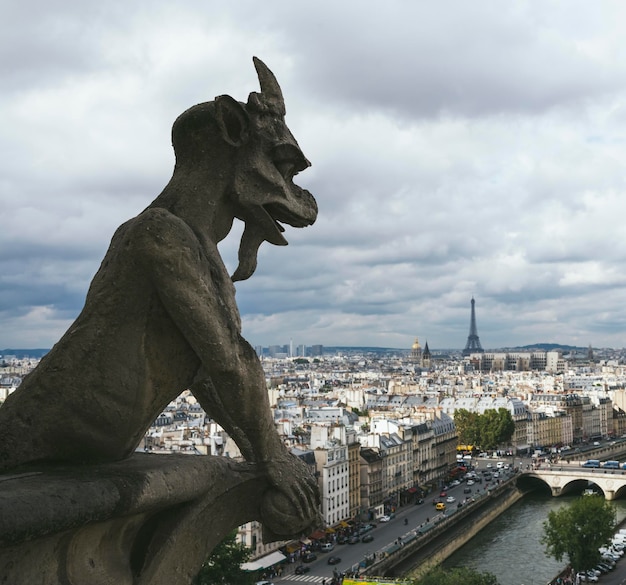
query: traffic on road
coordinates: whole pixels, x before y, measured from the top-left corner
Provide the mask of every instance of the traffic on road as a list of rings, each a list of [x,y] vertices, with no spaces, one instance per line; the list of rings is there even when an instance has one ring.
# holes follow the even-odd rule
[[[402,546],[405,539],[413,538],[416,530],[436,521],[450,513],[453,508],[460,508],[476,497],[513,475],[516,469],[516,461],[509,457],[502,459],[476,460],[471,464],[466,464],[465,470],[448,484],[443,484],[435,491],[422,498],[417,499],[415,503],[398,507],[392,512],[380,516],[374,520],[352,525],[352,534],[343,537],[329,536],[331,546],[322,546],[317,550],[286,566],[281,576],[272,581],[291,582],[307,582],[328,585],[338,582],[341,575],[356,574],[385,550],[392,545]],[[517,465],[525,465],[518,458]]]

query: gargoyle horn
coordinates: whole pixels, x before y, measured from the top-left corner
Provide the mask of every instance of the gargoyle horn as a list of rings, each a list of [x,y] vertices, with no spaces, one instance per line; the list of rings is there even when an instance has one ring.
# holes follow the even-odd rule
[[[281,89],[274,75],[268,67],[257,57],[253,57],[253,61],[258,77],[262,94],[262,100],[266,105],[275,110],[282,116],[286,115],[286,110]]]

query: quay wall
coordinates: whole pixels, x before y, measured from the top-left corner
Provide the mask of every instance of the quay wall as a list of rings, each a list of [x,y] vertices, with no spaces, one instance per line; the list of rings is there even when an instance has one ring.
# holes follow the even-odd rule
[[[516,502],[523,497],[523,493],[517,489],[511,489],[497,500],[492,500],[489,505],[485,507],[484,512],[479,518],[467,519],[452,530],[451,539],[441,539],[433,544],[429,554],[421,557],[418,564],[411,568],[407,576],[416,577],[444,561],[485,527]]]
[[[377,556],[375,561],[364,571],[367,576],[404,577],[414,578],[436,565],[441,563],[524,495],[515,485],[515,477],[494,489],[487,495],[451,515],[423,534],[419,534],[412,538],[404,538],[401,546],[393,546]]]

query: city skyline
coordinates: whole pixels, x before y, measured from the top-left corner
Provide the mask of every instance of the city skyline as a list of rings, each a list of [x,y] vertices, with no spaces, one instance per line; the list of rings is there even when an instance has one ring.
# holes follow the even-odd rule
[[[3,66],[0,197],[4,219],[0,235],[0,347],[52,347],[80,312],[88,286],[118,225],[142,211],[162,191],[174,167],[169,133],[174,119],[188,107],[226,93],[241,101],[259,88],[251,57],[256,54],[273,70],[284,92],[288,125],[313,166],[298,176],[298,183],[315,194],[321,212],[315,225],[302,231],[286,226],[287,247],[261,246],[257,274],[236,286],[244,336],[254,346],[290,338],[309,345],[409,348],[416,336],[435,348],[463,348],[469,334],[471,297],[475,298],[478,334],[484,349],[546,343],[618,348],[626,346],[626,245],[623,234],[626,146],[626,6],[616,1],[529,3],[442,3],[392,1],[385,5],[351,2],[298,5],[282,0],[262,8],[248,0],[232,5],[173,5],[165,1],[93,4],[67,0],[60,6],[29,0],[8,8],[2,22]],[[219,247],[230,271],[235,269],[241,226]]]

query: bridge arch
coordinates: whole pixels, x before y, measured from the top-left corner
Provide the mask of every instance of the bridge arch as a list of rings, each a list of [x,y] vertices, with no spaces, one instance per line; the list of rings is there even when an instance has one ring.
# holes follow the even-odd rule
[[[621,497],[626,497],[626,474],[621,470],[613,472],[607,472],[599,471],[595,473],[577,468],[553,468],[551,469],[541,469],[522,472],[515,483],[522,489],[533,489],[543,484],[549,488],[552,495],[556,497],[577,492],[581,493],[586,489],[592,487],[596,491],[604,496],[608,501]]]

